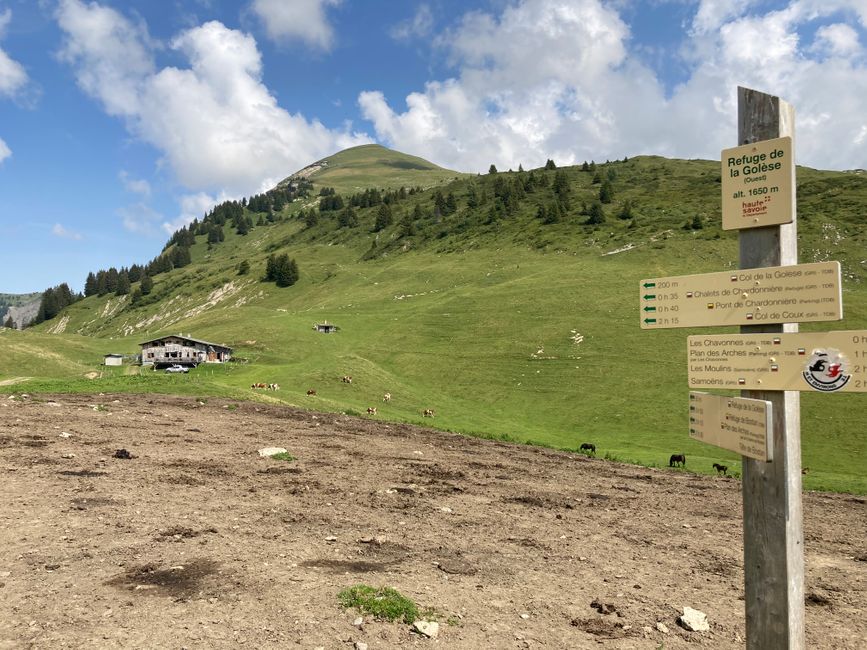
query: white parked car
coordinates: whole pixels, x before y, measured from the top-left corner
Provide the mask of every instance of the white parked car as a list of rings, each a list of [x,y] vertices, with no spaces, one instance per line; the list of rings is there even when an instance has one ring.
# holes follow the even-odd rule
[[[189,368],[178,364],[175,364],[165,369],[165,373],[189,373]]]

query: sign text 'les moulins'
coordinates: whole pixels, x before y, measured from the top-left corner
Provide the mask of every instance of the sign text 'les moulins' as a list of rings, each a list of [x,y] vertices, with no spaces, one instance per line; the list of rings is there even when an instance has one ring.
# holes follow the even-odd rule
[[[792,138],[787,136],[723,150],[721,156],[722,226],[724,230],[743,229],[788,223],[793,221],[795,201],[794,192],[795,164],[792,149]]]
[[[691,389],[729,389],[819,392],[826,393],[867,392],[867,330],[802,333],[761,333],[688,336],[688,381]]]

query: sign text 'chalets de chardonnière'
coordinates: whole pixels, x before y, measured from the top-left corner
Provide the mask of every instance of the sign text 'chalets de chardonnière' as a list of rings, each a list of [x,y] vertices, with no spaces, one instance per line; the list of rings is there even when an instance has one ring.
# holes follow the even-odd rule
[[[794,181],[795,169],[791,137],[783,137],[723,150],[721,156],[722,217],[722,225],[724,230],[743,229],[788,223],[792,222],[795,211]]]
[[[639,285],[640,305],[640,324],[642,329],[653,329],[774,323],[831,321],[842,319],[840,264],[836,261],[777,267],[770,267],[642,280]]]
[[[867,392],[867,330],[805,333],[763,333],[688,336],[688,382],[691,389],[704,389],[708,388],[783,391],[787,390],[824,393]]]
[[[723,396],[691,391],[689,395],[689,429],[691,438],[762,461],[770,461],[773,457],[773,443],[772,402],[748,398]]]

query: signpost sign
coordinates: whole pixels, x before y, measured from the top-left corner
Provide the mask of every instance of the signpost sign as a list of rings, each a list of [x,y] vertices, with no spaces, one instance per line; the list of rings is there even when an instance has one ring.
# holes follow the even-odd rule
[[[834,261],[779,267],[771,267],[641,280],[640,285],[640,324],[642,329],[655,329],[771,323],[829,321],[842,319],[842,305],[840,263]]]
[[[773,432],[772,405],[770,401],[737,397],[729,397],[699,392],[691,391],[689,395],[689,425],[690,437],[709,444],[761,461],[771,461],[773,454]]]
[[[815,333],[767,333],[688,336],[688,380],[690,388],[699,389],[703,388],[834,393],[851,392],[867,392],[867,330]]]
[[[792,138],[787,136],[723,150],[721,155],[722,223],[725,230],[752,228],[792,222],[795,214],[794,191],[795,166],[792,151]]]

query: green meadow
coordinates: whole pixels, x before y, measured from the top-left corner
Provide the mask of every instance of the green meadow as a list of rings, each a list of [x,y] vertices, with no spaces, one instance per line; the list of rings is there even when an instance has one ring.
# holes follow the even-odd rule
[[[687,335],[733,331],[720,328],[644,331],[639,328],[638,284],[642,278],[726,270],[737,266],[737,235],[719,230],[718,163],[645,157],[601,167],[618,191],[605,223],[588,227],[580,206],[598,191],[590,173],[568,167],[574,210],[558,223],[542,224],[534,215],[550,198],[542,190],[523,198],[516,211],[499,220],[464,206],[470,185],[493,192],[494,176],[513,178],[517,173],[432,181],[427,186],[457,195],[457,213],[420,222],[412,235],[400,234],[398,224],[373,233],[374,208],[360,210],[360,227],[342,230],[323,217],[315,228],[306,227],[291,204],[284,219],[241,236],[227,231],[226,241],[210,249],[200,236],[192,250],[193,264],[155,277],[154,292],[134,307],[125,296],[93,296],[70,306],[61,316],[25,332],[3,330],[0,336],[0,380],[17,380],[0,388],[7,392],[148,392],[258,400],[360,415],[377,406],[377,420],[422,423],[449,431],[576,451],[583,442],[595,443],[598,456],[665,468],[672,452],[687,455],[687,470],[710,474],[716,461],[739,473],[739,457],[688,438]],[[867,183],[862,176],[798,170],[804,189],[800,202],[801,262],[840,259],[844,270],[844,321],[803,325],[801,330],[867,329],[865,230],[860,216],[867,201]],[[865,423],[867,397],[858,394],[824,395],[802,393],[804,488],[867,494]],[[237,361],[220,366],[204,364],[186,375],[168,375],[133,366],[101,367],[103,353],[136,353],[140,342],[171,332],[233,346]],[[289,252],[302,272],[297,284],[283,289],[262,280],[267,254]],[[430,206],[433,189],[411,196],[399,212]],[[319,334],[312,326],[325,321],[339,326],[337,334]],[[254,382],[280,383],[279,392],[250,390]],[[627,201],[634,209],[630,220],[615,217]],[[700,229],[683,228],[697,214],[702,222]],[[244,259],[252,265],[249,274],[237,274]],[[423,418],[424,409],[434,409],[435,418]]]

